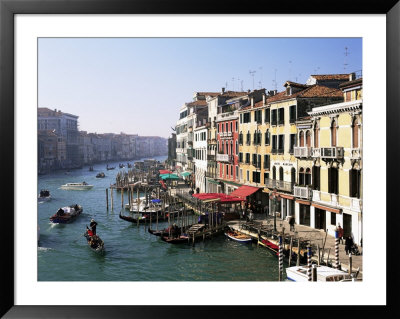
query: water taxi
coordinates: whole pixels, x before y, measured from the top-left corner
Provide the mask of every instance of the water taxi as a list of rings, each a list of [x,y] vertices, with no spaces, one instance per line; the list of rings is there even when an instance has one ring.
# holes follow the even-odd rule
[[[94,185],[90,185],[85,182],[81,182],[83,183],[69,183],[65,184],[60,187],[61,189],[70,190],[88,190],[94,187],[92,186]]]
[[[42,189],[39,194],[38,197],[39,202],[42,202],[50,200],[51,198],[50,192],[46,189]]]

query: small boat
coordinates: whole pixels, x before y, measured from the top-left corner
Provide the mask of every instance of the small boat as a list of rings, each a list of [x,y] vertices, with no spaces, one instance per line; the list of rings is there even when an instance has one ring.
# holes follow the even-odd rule
[[[127,162],[127,167],[130,168],[132,168],[132,164],[128,163]]]
[[[225,232],[225,236],[226,236],[231,239],[238,242],[247,243],[251,243],[252,241],[252,240],[251,236],[246,235],[236,231],[228,230],[230,231]]]
[[[105,176],[104,172],[101,172],[97,174],[96,177],[97,178],[104,178]]]
[[[100,253],[100,252],[104,252],[104,243],[98,235],[93,235],[92,231],[88,229],[87,229],[84,235],[86,237],[88,245],[93,251]]]
[[[148,232],[151,234],[155,235],[156,236],[168,236],[169,232],[168,228],[160,230],[156,230],[148,228]]]
[[[54,215],[50,217],[50,221],[53,223],[57,223],[62,224],[68,223],[76,219],[82,212],[83,211],[82,206],[75,204],[76,205],[72,205],[65,207],[60,208]]]
[[[150,216],[148,215],[140,216],[139,218],[135,218],[130,216],[122,215],[120,211],[119,216],[120,218],[129,222],[136,223],[149,223],[150,221]],[[165,218],[164,217],[164,216],[160,214],[158,217],[158,221],[164,221],[168,220],[167,214]],[[151,221],[154,222],[156,221],[156,216],[152,215]]]
[[[124,168],[126,166],[124,164],[120,163],[119,166],[119,168]]]
[[[85,182],[81,182],[83,183],[68,183],[61,186],[61,189],[70,190],[88,190],[94,187],[92,186],[94,185],[90,185]]]
[[[41,202],[47,201],[51,199],[51,196],[49,190],[45,189],[42,189],[39,194],[38,196],[38,200]]]
[[[317,281],[321,282],[344,281],[350,281],[353,277],[348,272],[326,266],[319,265],[321,266],[317,266]],[[298,282],[304,282],[308,281],[307,266],[294,266],[286,268],[287,279]],[[359,274],[356,272],[355,277]]]
[[[189,239],[190,238],[186,235],[181,235],[178,237],[171,237],[171,238],[167,236],[161,236],[161,240],[166,242],[169,243],[173,244],[188,243]]]
[[[91,167],[90,165],[89,170],[89,171],[93,171],[94,170],[92,165]]]
[[[108,170],[112,170],[116,168],[114,167],[109,167],[107,163],[106,169]]]

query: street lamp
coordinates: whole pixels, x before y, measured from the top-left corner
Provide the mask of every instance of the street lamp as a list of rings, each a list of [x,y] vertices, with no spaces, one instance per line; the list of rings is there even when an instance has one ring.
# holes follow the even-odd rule
[[[274,189],[272,193],[270,193],[270,198],[272,202],[273,209],[273,213],[274,219],[273,229],[275,232],[277,231],[276,226],[276,203],[277,199],[279,202],[280,198],[279,194],[277,194],[277,190],[275,186]]]

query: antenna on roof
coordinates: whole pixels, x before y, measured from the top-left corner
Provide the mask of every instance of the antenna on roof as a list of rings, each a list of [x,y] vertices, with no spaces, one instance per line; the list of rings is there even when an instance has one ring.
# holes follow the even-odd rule
[[[259,80],[260,86],[260,90],[262,87],[263,75],[262,71],[262,67],[263,66],[259,67],[260,71],[260,82]]]
[[[240,81],[241,85],[241,92],[243,92],[243,80]]]
[[[317,73],[320,68],[321,67],[317,67],[314,69],[314,73],[317,74]]]
[[[256,72],[257,71],[253,71],[249,70],[249,74],[253,77],[253,91],[254,89],[254,75]]]
[[[277,69],[274,69],[274,75],[275,73],[274,78],[274,80],[272,80],[272,84],[275,90],[277,90],[277,83],[276,79]]]
[[[343,63],[344,67],[344,69],[345,71],[348,65],[347,61],[347,57],[349,54],[348,49],[349,48],[345,47],[344,60],[344,65]]]
[[[232,78],[233,86],[232,91],[235,91],[235,87],[234,83],[235,83],[234,80],[235,82],[235,78],[233,76]]]
[[[292,61],[289,61],[289,80],[292,80],[291,75],[291,71]]]

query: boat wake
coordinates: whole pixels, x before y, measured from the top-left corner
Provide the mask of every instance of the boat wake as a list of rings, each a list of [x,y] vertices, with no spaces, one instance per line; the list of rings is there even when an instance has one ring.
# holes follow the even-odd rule
[[[38,251],[46,251],[53,250],[53,248],[43,247],[38,246]]]

